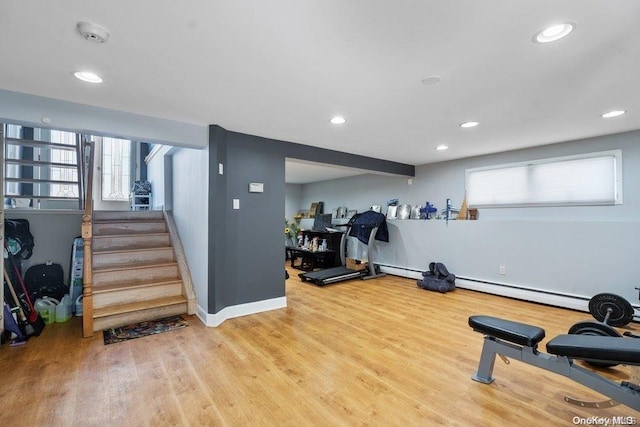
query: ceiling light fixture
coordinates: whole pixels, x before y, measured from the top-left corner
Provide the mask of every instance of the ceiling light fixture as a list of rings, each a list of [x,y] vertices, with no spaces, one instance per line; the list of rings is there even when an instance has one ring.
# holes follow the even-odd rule
[[[342,124],[346,122],[346,120],[344,117],[340,116],[336,116],[332,118],[331,117],[330,122],[333,124]]]
[[[435,147],[436,150],[441,151],[447,150],[449,147],[446,145],[442,144]]]
[[[102,78],[95,74],[95,73],[83,71],[79,71],[74,73],[74,75],[77,79],[90,83],[100,83],[103,81]]]
[[[97,43],[104,43],[108,40],[109,36],[109,32],[103,27],[99,25],[83,21],[78,22],[76,27],[81,36],[86,40]]]
[[[614,110],[601,114],[601,117],[606,118],[610,118],[620,116],[626,113],[626,110]]]
[[[459,126],[463,128],[470,128],[475,127],[479,125],[479,122],[475,121],[466,121],[468,122],[461,123]]]
[[[555,41],[560,39],[566,36],[576,28],[576,24],[572,22],[564,22],[566,23],[557,24],[546,28],[540,31],[533,36],[533,41],[539,43],[546,43]]]

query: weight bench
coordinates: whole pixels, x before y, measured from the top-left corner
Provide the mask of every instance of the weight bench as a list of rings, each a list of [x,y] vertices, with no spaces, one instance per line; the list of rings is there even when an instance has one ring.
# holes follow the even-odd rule
[[[578,406],[599,408],[615,406],[620,403],[640,412],[640,385],[624,381],[619,384],[594,372],[575,364],[572,359],[619,364],[640,365],[640,340],[603,336],[579,335],[559,335],[547,343],[546,347],[549,354],[539,352],[536,347],[545,336],[545,331],[539,327],[489,316],[478,315],[469,317],[468,322],[474,331],[484,334],[484,343],[477,371],[471,379],[488,385],[495,380],[492,376],[496,354],[507,364],[511,363],[508,357],[567,377],[608,397],[609,400],[598,402],[588,402],[565,396],[565,401]]]

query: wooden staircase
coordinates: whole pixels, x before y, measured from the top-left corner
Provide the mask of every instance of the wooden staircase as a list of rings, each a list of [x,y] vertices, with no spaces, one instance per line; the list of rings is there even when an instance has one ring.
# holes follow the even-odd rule
[[[92,291],[93,332],[137,322],[175,315],[195,312],[195,300],[185,259],[177,235],[171,232],[175,227],[170,216],[161,211],[94,211],[92,225],[92,256],[90,257],[92,269]]]

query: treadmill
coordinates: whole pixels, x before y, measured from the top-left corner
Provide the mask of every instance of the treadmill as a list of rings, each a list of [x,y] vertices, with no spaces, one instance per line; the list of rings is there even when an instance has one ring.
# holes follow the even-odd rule
[[[368,238],[367,249],[367,268],[364,270],[354,270],[346,267],[346,239],[351,233],[352,228],[356,221],[355,217],[349,222],[347,230],[341,237],[339,252],[342,265],[337,267],[299,274],[300,279],[304,282],[310,282],[319,286],[322,286],[347,280],[359,278],[365,280],[384,276],[387,274],[376,272],[376,267],[371,261],[371,254],[375,244],[375,240],[380,224],[375,225],[371,230]],[[385,221],[383,214],[380,220]]]

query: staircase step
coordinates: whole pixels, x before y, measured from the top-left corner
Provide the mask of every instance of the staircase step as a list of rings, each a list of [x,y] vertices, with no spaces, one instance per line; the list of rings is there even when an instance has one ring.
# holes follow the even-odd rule
[[[123,235],[129,234],[162,233],[166,232],[166,226],[164,220],[134,220],[128,221],[111,221],[107,222],[103,221],[96,221],[93,225],[93,235],[96,236]]]
[[[170,246],[170,240],[169,233],[148,233],[150,234],[136,235],[137,234],[129,235],[95,236],[93,238],[93,242],[92,247],[94,251],[100,251],[134,249],[157,247]]]
[[[157,299],[116,305],[94,309],[94,317],[93,330],[98,331],[110,328],[118,327],[137,322],[152,320],[172,315],[185,314],[187,311],[187,300],[182,296],[173,296]]]
[[[111,305],[117,305],[125,303],[130,303],[182,295],[182,281],[178,277],[166,280],[158,280],[127,282],[115,283],[93,287],[93,303],[94,309],[100,308],[104,308]]]
[[[165,247],[148,248],[108,251],[94,251],[92,260],[93,264],[93,268],[100,268],[113,267],[135,263],[168,262],[175,261],[173,249],[170,245]]]
[[[94,211],[92,220],[95,222],[104,221],[117,221],[140,220],[160,220],[164,219],[164,215],[162,211]]]
[[[165,220],[163,211],[95,211],[93,217],[92,267],[93,299],[93,331],[101,330],[178,314],[186,314],[190,304],[184,296],[184,285],[181,278]]]
[[[93,286],[101,286],[125,282],[134,282],[158,280],[173,279],[179,277],[178,266],[176,262],[161,262],[163,263],[122,264],[117,266],[97,268],[93,268]]]

